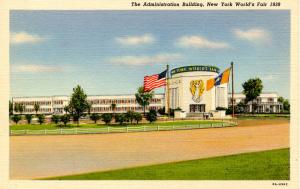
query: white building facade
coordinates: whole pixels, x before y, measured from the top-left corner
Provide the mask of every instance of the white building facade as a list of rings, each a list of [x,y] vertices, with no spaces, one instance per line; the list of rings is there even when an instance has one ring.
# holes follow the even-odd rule
[[[279,113],[283,111],[283,104],[280,102],[278,102],[279,95],[277,93],[273,92],[271,93],[261,93],[260,96],[256,98],[253,102],[249,102],[246,104],[245,111],[248,112],[252,112],[254,109],[254,112],[259,113]],[[245,102],[246,97],[245,96],[243,93],[235,93],[234,96],[234,101],[233,99],[234,106],[236,106],[240,103],[244,104]],[[232,101],[231,94],[227,95],[229,96],[228,100],[229,102],[229,106],[232,106]]]
[[[108,96],[97,95],[93,96],[88,96],[86,100],[92,104],[91,113],[113,113],[112,104],[116,104],[115,113],[124,113],[130,110],[137,112],[143,112],[143,108],[136,102],[135,95],[122,95]],[[12,98],[13,108],[17,104],[25,104],[25,109],[22,114],[34,114],[36,113],[34,109],[34,104],[39,104],[40,107],[38,113],[43,114],[66,114],[64,107],[68,105],[70,100],[70,96],[54,96],[50,97],[18,97]],[[165,106],[164,101],[164,94],[156,94],[150,102],[150,105],[146,107],[146,113],[149,109],[153,109],[157,110]],[[14,112],[14,114],[18,114],[20,112]]]

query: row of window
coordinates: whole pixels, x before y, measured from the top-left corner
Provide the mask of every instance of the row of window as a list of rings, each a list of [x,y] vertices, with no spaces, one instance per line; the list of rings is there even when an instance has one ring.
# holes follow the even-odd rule
[[[115,112],[133,111],[143,111],[143,108],[141,107],[116,107]],[[111,107],[96,107],[91,109],[91,112],[113,112],[113,111]],[[161,108],[160,106],[154,106],[152,107],[146,107],[146,110],[153,109],[157,110]]]
[[[262,102],[262,98],[258,98],[253,101],[253,102],[260,103]],[[271,102],[275,102],[275,99],[273,98],[268,98],[267,101],[268,102],[273,103]],[[246,99],[241,99],[237,102],[243,102],[244,104],[245,100]],[[229,98],[230,103],[232,99],[233,98]],[[236,100],[236,99],[233,100],[235,104]]]
[[[51,105],[51,101],[23,101],[19,102],[14,102],[17,103],[18,103],[26,105],[32,105],[36,104],[41,105]]]
[[[137,103],[136,99],[119,99],[115,100],[109,99],[103,99],[99,100],[87,100],[92,104],[126,104],[135,104]],[[36,104],[43,105],[50,105],[52,104],[51,101],[22,101],[20,102],[15,102],[17,103],[21,103],[25,105],[32,105]],[[155,98],[150,100],[150,103],[161,103],[161,101],[162,99]],[[54,99],[53,104],[58,105],[63,105],[63,100],[55,100]]]
[[[35,113],[35,110],[32,108],[25,108],[23,112],[26,113]],[[51,112],[51,108],[40,108],[38,112]]]
[[[143,111],[143,108],[141,107],[117,107],[115,110],[115,112],[119,112],[132,111]],[[91,110],[92,114],[94,112],[113,112],[111,108],[112,107],[94,107],[96,108],[92,108]],[[52,110],[56,113],[62,113],[64,112],[63,108],[55,108]],[[154,106],[152,107],[146,107],[146,110],[152,109],[157,110],[161,108],[160,106]]]
[[[118,99],[114,100],[110,99],[103,99],[99,100],[87,100],[92,104],[107,104],[105,105],[110,104],[135,104],[137,103],[136,99]],[[161,103],[161,101],[162,99],[159,99],[155,98],[150,100],[150,103]]]
[[[54,99],[53,104],[58,105],[62,105],[63,104],[63,100],[55,100]]]

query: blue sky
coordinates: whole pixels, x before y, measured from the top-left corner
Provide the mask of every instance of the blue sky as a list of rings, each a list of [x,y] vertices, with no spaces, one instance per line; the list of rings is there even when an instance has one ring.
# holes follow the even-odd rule
[[[259,77],[263,80],[264,92],[278,92],[280,96],[289,97],[290,69],[290,12],[285,10],[275,11],[267,11],[11,11],[10,16],[10,39],[11,97],[22,96],[70,95],[73,87],[77,84],[81,85],[88,95],[117,94],[132,94],[143,83],[143,76],[162,72],[168,63],[171,69],[176,67],[190,65],[212,65],[217,66],[222,70],[229,66],[232,60],[235,64],[235,90],[239,93],[242,89],[241,84],[249,78]],[[162,88],[155,91],[162,92]]]

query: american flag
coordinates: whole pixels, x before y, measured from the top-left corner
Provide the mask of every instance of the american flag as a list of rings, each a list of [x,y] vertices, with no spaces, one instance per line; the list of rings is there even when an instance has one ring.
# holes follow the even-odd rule
[[[145,76],[144,79],[144,91],[150,91],[154,89],[159,87],[167,85],[166,84],[166,78],[167,70],[163,71],[162,73],[149,76]]]

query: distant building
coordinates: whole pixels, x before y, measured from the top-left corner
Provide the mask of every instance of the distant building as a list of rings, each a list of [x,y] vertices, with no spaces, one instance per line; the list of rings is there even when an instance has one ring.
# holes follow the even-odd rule
[[[245,111],[248,112],[252,112],[253,107],[254,108],[254,112],[259,113],[279,113],[283,111],[283,104],[277,101],[279,97],[277,93],[261,93],[259,97],[252,101],[254,102],[249,102],[246,104]],[[234,104],[236,107],[239,103],[244,104],[245,104],[245,95],[241,93],[235,93],[234,96]],[[228,97],[229,106],[232,106],[232,101],[231,94],[229,94]]]
[[[115,113],[123,113],[129,111],[129,110],[139,112],[143,112],[143,108],[136,102],[135,95],[117,95],[115,96],[87,96],[87,100],[92,104],[91,113],[113,113],[111,105],[116,103]],[[21,103],[25,105],[25,109],[23,113],[26,114],[35,114],[34,105],[36,103],[40,105],[40,109],[39,109],[38,113],[47,114],[65,114],[64,107],[69,104],[70,98],[69,96],[49,96],[47,97],[18,97],[12,98],[13,105],[17,103]],[[153,109],[157,110],[164,107],[164,94],[156,94],[152,100],[150,101],[150,105],[146,107],[146,111]]]

